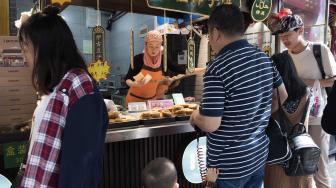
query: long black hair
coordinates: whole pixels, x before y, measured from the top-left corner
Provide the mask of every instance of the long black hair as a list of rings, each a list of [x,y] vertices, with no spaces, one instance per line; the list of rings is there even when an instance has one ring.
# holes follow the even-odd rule
[[[283,80],[286,89],[288,94],[288,96],[287,100],[291,101],[294,100],[298,100],[304,96],[305,96],[307,91],[307,87],[306,85],[298,75],[298,74],[292,59],[286,50],[285,52],[278,54],[273,55],[271,58],[276,67],[280,74]]]
[[[19,31],[19,39],[21,46],[29,41],[32,44],[34,53],[33,55],[34,59],[34,63],[32,75],[32,83],[36,90],[41,94],[49,94],[55,86],[60,82],[63,77],[70,69],[77,68],[84,69],[87,73],[87,67],[83,58],[77,48],[71,30],[61,16],[58,15],[60,11],[57,7],[52,6],[48,6],[41,12],[34,14],[26,21],[22,25]]]

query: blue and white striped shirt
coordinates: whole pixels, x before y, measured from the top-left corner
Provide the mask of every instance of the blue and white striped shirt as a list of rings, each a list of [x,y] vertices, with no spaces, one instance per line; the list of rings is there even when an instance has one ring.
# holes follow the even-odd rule
[[[238,40],[224,47],[219,54],[211,63],[208,67],[204,75],[204,90],[200,109],[200,113],[205,116],[218,117],[222,117],[221,126],[214,132],[207,134],[207,162],[209,167],[219,168],[220,172],[218,180],[242,178],[252,174],[256,171],[263,167],[267,158],[269,140],[265,133],[265,129],[271,114],[272,94],[273,89],[281,85],[282,80],[278,72],[273,64],[267,56],[256,47],[250,44],[245,40]]]

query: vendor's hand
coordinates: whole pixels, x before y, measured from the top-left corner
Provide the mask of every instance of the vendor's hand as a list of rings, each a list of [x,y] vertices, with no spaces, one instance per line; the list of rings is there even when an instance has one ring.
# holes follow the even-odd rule
[[[169,77],[165,77],[164,79],[160,81],[160,84],[163,85],[168,85],[169,86],[172,82],[172,81]]]
[[[208,168],[207,170],[207,174],[206,178],[207,176],[207,181],[212,182],[216,182],[217,178],[218,178],[219,170],[215,168]]]
[[[336,76],[326,79],[324,79],[320,80],[320,83],[322,87],[332,87],[333,86],[336,79]]]

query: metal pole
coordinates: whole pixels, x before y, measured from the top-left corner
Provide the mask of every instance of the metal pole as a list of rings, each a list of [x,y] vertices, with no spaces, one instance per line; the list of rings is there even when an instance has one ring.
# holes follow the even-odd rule
[[[330,0],[327,0],[326,4],[326,8],[325,23],[324,38],[324,42],[326,45],[327,41],[328,30],[329,14],[329,8]]]
[[[280,46],[281,42],[278,35],[275,35],[275,42],[274,40],[275,44],[275,47],[274,54],[280,53],[281,52],[280,49],[281,51]],[[279,12],[280,8],[282,5],[282,0],[278,0],[277,12]]]

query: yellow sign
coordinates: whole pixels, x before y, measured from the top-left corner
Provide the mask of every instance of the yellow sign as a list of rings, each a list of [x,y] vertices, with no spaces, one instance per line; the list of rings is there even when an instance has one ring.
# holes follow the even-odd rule
[[[51,0],[51,4],[57,4],[64,5],[66,3],[71,3],[71,0]]]
[[[110,69],[110,65],[106,62],[108,61],[102,61],[98,59],[98,60],[89,64],[88,69],[89,72],[96,81],[104,80],[108,78],[107,77],[109,73]]]
[[[267,45],[263,47],[263,50],[265,54],[267,54],[270,58],[272,54],[272,49],[270,45]]]

